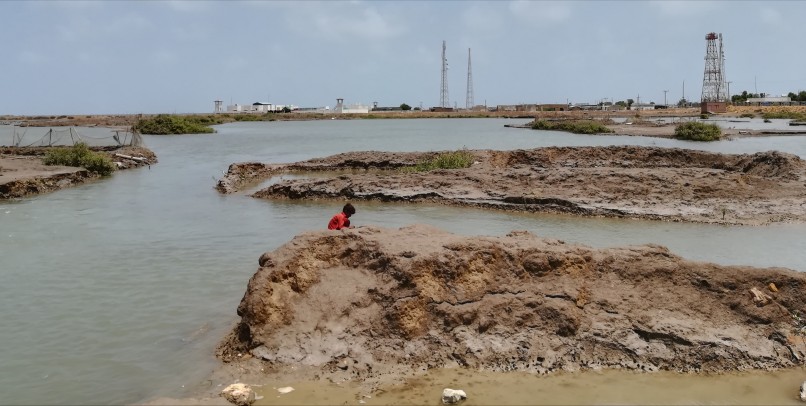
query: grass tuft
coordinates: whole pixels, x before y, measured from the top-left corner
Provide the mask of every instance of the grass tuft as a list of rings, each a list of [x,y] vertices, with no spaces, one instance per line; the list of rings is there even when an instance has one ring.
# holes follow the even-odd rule
[[[460,151],[442,152],[433,157],[419,162],[414,166],[403,168],[404,171],[415,172],[425,172],[438,169],[458,169],[470,167],[475,160],[475,156],[470,152],[466,150],[458,150]]]

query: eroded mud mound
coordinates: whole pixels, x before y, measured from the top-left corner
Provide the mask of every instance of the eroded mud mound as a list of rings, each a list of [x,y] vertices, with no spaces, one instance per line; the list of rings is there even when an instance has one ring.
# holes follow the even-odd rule
[[[683,260],[663,247],[651,245],[599,250],[538,237],[526,232],[513,232],[504,237],[465,237],[418,225],[397,230],[369,227],[346,230],[303,233],[275,251],[264,254],[237,310],[242,321],[220,346],[218,355],[228,361],[250,354],[273,367],[308,366],[320,377],[346,376],[352,379],[367,380],[406,375],[426,368],[460,366],[504,371],[513,370],[544,372],[590,368],[624,368],[641,370],[716,371],[781,368],[805,364],[806,348],[794,315],[806,313],[806,275],[785,269],[726,266]]]
[[[430,155],[423,153],[393,153],[367,152],[343,154],[276,167],[273,174],[306,170],[306,175],[282,181],[254,193],[253,197],[273,199],[339,199],[444,203],[449,204],[535,212],[552,212],[591,216],[627,217],[657,220],[754,225],[785,221],[806,222],[806,163],[795,155],[772,151],[753,154],[731,155],[673,148],[615,146],[611,147],[556,147],[510,151],[471,150],[476,162],[468,168],[422,172],[399,171],[400,166],[411,166]],[[329,173],[317,174],[316,171],[343,171],[337,174]]]

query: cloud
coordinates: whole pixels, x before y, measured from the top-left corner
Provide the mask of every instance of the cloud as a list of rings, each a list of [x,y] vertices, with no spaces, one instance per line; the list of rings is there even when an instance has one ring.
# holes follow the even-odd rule
[[[518,18],[532,22],[557,23],[561,23],[568,20],[572,16],[571,4],[567,2],[553,1],[539,1],[535,2],[522,0],[514,1],[509,4],[509,9],[512,14]]]
[[[21,63],[25,64],[36,65],[44,63],[49,60],[45,55],[29,50],[24,50],[18,55],[18,59]]]
[[[192,1],[190,0],[169,0],[161,2],[173,10],[180,12],[198,12],[205,11],[209,10],[213,2],[197,0]]]
[[[761,8],[760,18],[761,16],[761,21],[767,24],[774,26],[778,26],[783,25],[784,21],[783,17],[780,12],[774,9],[768,8]]]
[[[384,40],[400,36],[405,32],[402,26],[394,22],[387,16],[380,13],[373,7],[364,8],[362,3],[340,3],[336,4],[328,3],[303,3],[298,7],[291,9],[286,9],[289,26],[298,31],[325,39],[339,42],[359,40]]]
[[[471,7],[467,8],[462,14],[462,19],[466,27],[473,31],[477,31],[487,33],[493,33],[502,32],[503,20],[497,11],[497,7],[485,7],[475,3]]]
[[[44,7],[59,7],[65,9],[77,9],[100,8],[104,6],[104,2],[100,1],[92,0],[78,0],[66,1],[41,2]],[[29,4],[35,4],[40,2],[32,2]]]
[[[164,50],[158,50],[152,53],[149,58],[150,62],[154,65],[161,66],[168,65],[172,65],[177,63],[179,59],[175,53],[162,49]]]
[[[93,26],[89,19],[83,16],[68,16],[67,18],[63,19],[61,23],[55,26],[56,33],[56,38],[66,42],[78,42],[92,35]]]
[[[662,15],[678,17],[683,16],[690,16],[699,14],[716,8],[718,6],[714,2],[706,1],[674,0],[665,0],[661,1],[654,1],[649,3],[658,9]]]

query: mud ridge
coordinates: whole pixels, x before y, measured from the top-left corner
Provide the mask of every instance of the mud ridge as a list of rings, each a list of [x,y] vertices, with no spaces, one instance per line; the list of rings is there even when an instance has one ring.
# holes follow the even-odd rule
[[[429,202],[510,210],[565,213],[579,215],[727,224],[758,225],[776,222],[806,222],[806,163],[795,155],[774,151],[751,154],[723,154],[675,148],[612,146],[608,147],[551,147],[526,150],[501,151],[481,150],[470,151],[475,157],[475,163],[468,168],[422,172],[403,171],[398,169],[412,166],[436,153],[354,152],[283,165],[254,164],[234,164],[226,177],[219,182],[219,190],[228,193],[239,190],[243,185],[286,173],[306,173],[298,178],[283,180],[253,193],[254,197],[272,199],[331,199],[372,200],[392,202]]]
[[[686,260],[657,245],[597,249],[539,237],[524,231],[514,231],[503,237],[470,237],[454,235],[429,226],[416,225],[397,229],[363,227],[351,230],[311,232],[300,235],[275,251],[264,253],[237,310],[242,321],[220,345],[217,353],[224,361],[267,369],[308,368],[309,379],[357,380],[371,386],[403,379],[433,367],[462,367],[540,373],[586,369],[615,368],[649,371],[718,372],[755,369],[766,370],[802,366],[806,357],[805,329],[793,315],[806,313],[806,275],[787,269],[726,266]]]

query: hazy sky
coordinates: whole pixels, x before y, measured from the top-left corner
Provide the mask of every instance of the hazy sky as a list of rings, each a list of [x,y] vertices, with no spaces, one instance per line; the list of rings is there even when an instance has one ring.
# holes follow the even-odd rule
[[[468,48],[472,48],[472,64],[476,104],[595,102],[605,99],[663,102],[665,89],[670,104],[681,98],[685,81],[685,97],[700,100],[707,32],[723,33],[726,59],[726,73],[732,94],[745,90],[777,94],[806,89],[805,1],[487,1],[348,1],[55,1],[0,1],[0,34],[3,46],[0,61],[0,114],[68,114],[212,112],[214,99],[243,104],[260,101],[309,107],[333,105],[339,96],[349,103],[434,106],[439,104],[442,40],[447,41],[450,101],[465,105]]]

